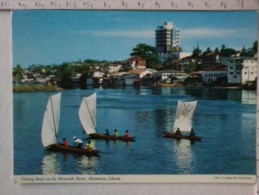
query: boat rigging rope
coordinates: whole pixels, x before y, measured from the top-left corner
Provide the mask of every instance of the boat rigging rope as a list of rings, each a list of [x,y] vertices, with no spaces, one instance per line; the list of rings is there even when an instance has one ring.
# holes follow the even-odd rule
[[[87,108],[91,118],[93,125],[94,123],[94,127],[96,130],[96,125],[93,119],[93,117],[90,111],[88,104],[86,100],[86,98],[84,98]]]
[[[187,102],[183,102],[184,107],[185,109],[188,113],[193,109],[195,108],[196,104],[197,103],[194,104],[190,107],[188,103]],[[188,108],[189,108],[189,109],[188,110]]]

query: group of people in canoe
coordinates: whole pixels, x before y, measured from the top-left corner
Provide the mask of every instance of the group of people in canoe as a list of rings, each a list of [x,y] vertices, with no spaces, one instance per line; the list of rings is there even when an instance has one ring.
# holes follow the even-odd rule
[[[91,143],[91,140],[89,140],[86,146],[86,147],[83,145],[83,141],[75,136],[73,137],[74,143],[74,147],[78,148],[87,148],[85,149],[92,150],[93,148],[93,147]],[[69,147],[69,144],[67,140],[65,139],[67,138],[63,138],[63,144],[65,147]]]
[[[87,148],[85,149],[92,150],[93,148],[93,147],[91,143],[91,140],[89,140],[86,146],[86,147],[83,145],[83,141],[75,136],[73,137],[74,143],[74,147],[78,148]],[[63,138],[63,144],[65,147],[69,147],[69,144],[67,140],[65,139],[67,138]],[[114,135],[112,136],[119,137],[119,131],[118,133],[117,129],[114,130]],[[130,137],[129,131],[127,130],[126,129],[125,134],[124,136],[128,138]],[[103,135],[105,135],[109,136],[110,134],[108,129],[106,129],[106,133]]]
[[[117,129],[114,130],[114,135],[112,136],[119,137],[119,133]],[[124,137],[129,138],[130,136],[128,129],[127,131],[126,129]],[[106,131],[104,135],[105,135],[109,136],[110,134],[108,129],[106,129]]]
[[[182,134],[179,128],[177,128],[176,132],[173,134],[181,136]],[[191,131],[189,135],[190,137],[194,137],[196,135],[193,129],[191,129]]]

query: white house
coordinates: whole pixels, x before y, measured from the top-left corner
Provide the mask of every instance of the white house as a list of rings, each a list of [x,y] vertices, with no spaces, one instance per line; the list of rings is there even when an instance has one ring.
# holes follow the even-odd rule
[[[208,84],[213,84],[218,78],[222,78],[227,77],[228,71],[227,67],[223,66],[211,66],[213,67],[209,67],[201,71],[202,81],[203,83]]]
[[[255,58],[246,58],[248,59],[243,59],[243,63],[242,76],[242,84],[243,84],[248,81],[255,81],[255,80],[257,77],[257,65],[258,67],[257,59]]]
[[[257,59],[255,58],[243,58],[239,57],[237,58],[232,58],[224,59],[224,63],[227,65],[228,69],[228,83],[231,84],[239,84],[237,85],[243,84],[248,81],[254,81],[257,77]]]
[[[135,70],[139,69],[141,70],[145,70],[146,68],[146,60],[141,57],[131,57],[133,58],[129,58],[127,61],[127,62],[128,67],[130,67]]]
[[[233,84],[240,85],[242,82],[242,74],[243,60],[240,58],[226,58],[222,60],[224,60],[224,64],[227,65],[228,69],[228,75],[227,73],[228,79],[228,84]]]
[[[188,76],[185,72],[174,70],[162,70],[164,71],[160,71],[153,73],[155,78],[160,78],[161,81],[168,79],[174,78],[173,77],[178,79],[178,81],[184,81],[187,77]]]
[[[143,70],[137,69],[139,70],[133,70],[127,71],[129,72],[125,75],[124,76],[125,80],[125,84],[128,85],[133,85],[134,82],[139,80],[146,76],[148,74],[154,74],[155,70],[149,69]]]
[[[115,73],[119,71],[121,69],[122,65],[113,65],[108,67],[108,72],[111,73]]]

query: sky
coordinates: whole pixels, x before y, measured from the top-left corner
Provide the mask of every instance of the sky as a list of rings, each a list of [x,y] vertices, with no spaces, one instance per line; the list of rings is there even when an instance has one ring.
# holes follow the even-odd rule
[[[253,11],[219,12],[157,11],[60,11],[47,11],[39,10],[27,11],[14,11],[13,16],[13,66],[20,64],[24,67],[34,64],[60,64],[73,61],[89,59],[114,61],[128,59],[133,48],[140,43],[144,43],[155,47],[155,31],[157,27],[162,25],[166,22],[172,22],[174,26],[180,29],[181,46],[184,52],[191,52],[199,45],[200,50],[204,51],[209,47],[212,51],[216,48],[220,49],[223,44],[228,47],[240,50],[244,47],[249,49],[257,39],[257,14]]]

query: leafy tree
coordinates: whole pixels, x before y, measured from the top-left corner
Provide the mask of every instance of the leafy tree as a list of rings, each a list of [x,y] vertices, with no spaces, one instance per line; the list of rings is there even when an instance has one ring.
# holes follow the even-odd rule
[[[253,43],[253,47],[252,47],[255,52],[257,52],[258,48],[258,41],[256,41]]]
[[[227,47],[223,44],[220,51],[220,55],[222,56],[229,57],[237,53],[238,52],[234,49],[230,48],[225,48]]]
[[[199,47],[196,48],[194,48],[192,53],[192,57],[195,58],[201,57],[200,56],[202,52],[202,49],[201,51]]]
[[[58,72],[59,77],[60,75],[61,81],[62,82],[72,81],[71,80],[74,75],[75,77],[75,70],[73,66],[71,66],[67,63],[63,63],[60,67],[59,71]]]
[[[197,64],[193,62],[189,64],[185,69],[185,71],[187,74],[197,71]]]
[[[13,67],[13,77],[14,77],[19,80],[23,79],[25,72],[21,65],[19,64],[18,63],[14,69]]]
[[[216,54],[220,54],[220,52],[218,48],[215,48],[214,53]]]
[[[160,65],[159,54],[159,53],[156,48],[146,44],[142,43],[140,44],[139,44],[134,48],[133,49],[131,54],[129,54],[133,57],[141,57],[145,59],[147,64],[147,67],[150,68],[155,68],[159,66]]]
[[[202,55],[206,55],[211,53],[212,51],[209,46],[206,51],[204,51]]]

